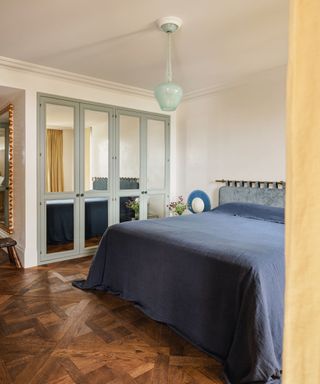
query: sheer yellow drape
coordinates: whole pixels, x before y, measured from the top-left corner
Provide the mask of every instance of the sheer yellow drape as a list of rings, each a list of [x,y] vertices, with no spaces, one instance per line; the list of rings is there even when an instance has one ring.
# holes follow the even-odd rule
[[[64,190],[63,160],[63,130],[47,129],[46,132],[46,171],[47,175],[46,180],[46,192],[63,192]]]
[[[284,369],[284,384],[320,384],[320,378],[320,0],[291,0],[288,88],[287,172],[286,216],[286,282],[285,315],[284,357],[283,365]]]

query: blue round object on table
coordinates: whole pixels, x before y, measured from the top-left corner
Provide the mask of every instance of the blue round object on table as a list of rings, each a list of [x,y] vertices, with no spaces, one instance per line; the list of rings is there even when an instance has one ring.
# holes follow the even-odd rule
[[[211,205],[209,196],[203,191],[199,190],[195,190],[190,193],[190,194],[187,201],[188,207],[189,210],[193,213],[199,213],[203,212],[208,211],[211,209]]]

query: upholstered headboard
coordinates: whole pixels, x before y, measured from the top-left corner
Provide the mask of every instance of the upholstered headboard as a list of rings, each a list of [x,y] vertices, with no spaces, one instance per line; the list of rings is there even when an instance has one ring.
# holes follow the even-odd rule
[[[285,182],[278,182],[240,181],[220,180],[216,182],[220,182],[226,184],[219,189],[219,205],[231,202],[246,202],[278,207],[284,207],[285,201]]]

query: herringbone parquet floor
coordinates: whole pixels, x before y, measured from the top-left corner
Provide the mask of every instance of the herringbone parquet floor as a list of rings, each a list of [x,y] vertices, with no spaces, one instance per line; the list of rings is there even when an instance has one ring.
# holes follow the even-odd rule
[[[90,258],[58,263],[22,271],[18,271],[8,263],[6,254],[0,253],[0,384],[142,384],[146,383],[159,384],[219,384],[223,383],[221,366],[213,359],[199,351],[164,325],[149,319],[131,304],[113,295],[102,292],[84,292],[72,287],[71,280],[85,277],[90,263]]]

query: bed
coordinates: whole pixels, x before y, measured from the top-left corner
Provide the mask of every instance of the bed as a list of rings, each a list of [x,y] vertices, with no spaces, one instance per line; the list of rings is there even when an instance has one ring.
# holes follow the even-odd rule
[[[252,188],[226,187],[220,188],[220,207],[206,213],[119,224],[109,227],[105,233],[93,261],[86,281],[77,281],[72,283],[79,288],[109,291],[135,303],[142,311],[155,320],[166,323],[181,335],[203,350],[223,362],[226,381],[233,384],[244,383],[280,383],[281,377],[284,277],[284,225],[283,204],[284,190],[268,192],[259,188],[252,194]],[[248,203],[248,194],[254,200],[255,204]]]

